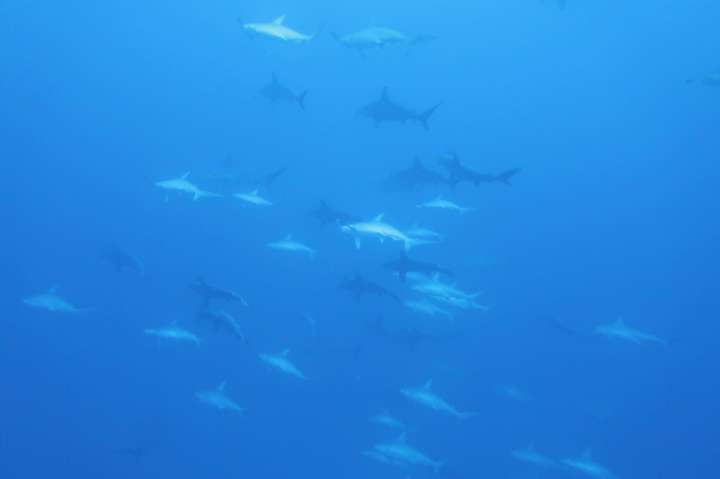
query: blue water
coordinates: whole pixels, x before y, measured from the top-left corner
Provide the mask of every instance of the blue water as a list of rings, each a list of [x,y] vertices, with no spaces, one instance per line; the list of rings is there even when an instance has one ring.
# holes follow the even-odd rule
[[[515,478],[594,477],[562,462],[592,450],[592,459],[620,478],[715,477],[720,415],[718,411],[718,210],[719,88],[697,80],[717,73],[717,4],[707,1],[569,2],[564,10],[549,0],[410,2],[233,2],[105,1],[0,1],[1,116],[0,275],[0,477],[148,478],[152,477]],[[321,225],[310,213],[322,201],[367,221],[379,214],[401,229],[417,223],[442,233],[443,243],[414,247],[409,256],[452,269],[458,288],[475,292],[490,311],[453,309],[454,320],[425,317],[386,297],[356,299],[337,285],[356,272],[407,300],[418,295],[381,266],[403,253],[399,242],[365,241],[359,251],[337,225]],[[467,167],[490,174],[521,167],[511,186],[496,183],[386,192],[381,183],[420,156],[429,169],[445,174],[438,160],[455,151]],[[399,435],[368,420],[385,409],[407,424],[407,442],[444,465],[437,474],[429,467],[388,465],[361,454]],[[202,301],[188,286],[199,277],[242,294],[249,304],[216,303],[239,319],[247,344],[196,319]],[[417,123],[374,125],[355,114],[387,86],[391,99],[418,110],[440,103],[427,132]],[[411,48],[397,44],[359,54],[333,41],[331,32],[346,34],[373,25],[389,26],[408,35],[433,34],[437,40]],[[267,22],[284,13],[289,26],[318,36],[303,45],[247,36],[242,23]],[[407,400],[399,391],[431,380],[435,391],[460,410],[478,413],[470,419],[456,419]],[[665,339],[667,345],[607,339],[594,329],[616,319]],[[274,72],[294,93],[308,89],[306,112],[289,102],[273,104],[258,93]],[[167,194],[154,184],[189,172],[195,185],[226,196],[195,201],[186,194]],[[88,312],[69,314],[33,309],[21,301],[54,287],[59,295]],[[253,180],[283,167],[288,170],[260,193],[274,203],[270,208],[245,205],[228,194],[253,190]],[[246,410],[240,415],[203,405],[194,394],[225,382],[227,394]],[[309,378],[301,381],[261,363],[257,354],[284,351]],[[143,331],[176,323],[201,337],[200,346],[153,338]],[[102,256],[114,246],[141,260],[145,271],[116,271]],[[315,259],[265,246],[289,234],[318,251]],[[558,465],[543,469],[515,459],[511,452],[532,445]],[[439,195],[476,210],[465,214],[415,208]],[[230,188],[212,179],[220,171],[244,179]],[[381,317],[387,329],[371,327]]]

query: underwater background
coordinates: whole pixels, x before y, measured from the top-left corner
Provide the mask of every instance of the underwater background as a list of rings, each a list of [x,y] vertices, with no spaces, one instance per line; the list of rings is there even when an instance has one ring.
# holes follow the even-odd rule
[[[0,477],[142,478],[146,477],[609,478],[715,477],[720,426],[718,324],[720,95],[717,23],[720,5],[706,0],[618,2],[512,0],[392,2],[87,1],[55,2],[0,0],[1,115],[0,275]],[[407,254],[453,271],[452,283],[474,293],[488,310],[454,308],[450,318],[417,314],[404,304],[417,294],[382,265],[404,254],[400,242],[365,240],[358,250],[340,222],[317,221],[322,202],[366,222],[380,215],[401,230],[417,224],[441,233],[441,243],[414,247]],[[441,159],[456,154],[468,168],[490,174],[521,168],[510,182],[419,186],[391,192],[384,184],[419,158],[428,169],[446,176]],[[241,294],[248,304],[218,303],[242,325],[242,341],[196,318],[204,303],[190,286],[200,279]],[[358,113],[387,87],[389,99],[419,110],[438,105],[426,130],[416,122],[375,124]],[[365,453],[402,435],[369,419],[386,410],[404,422],[406,441],[443,466],[435,468]],[[432,39],[358,51],[333,39],[333,33],[344,34],[379,25]],[[431,381],[436,393],[473,418],[452,417],[408,400],[400,391]],[[247,34],[249,22],[270,22],[282,14],[294,29],[317,36],[301,43]],[[156,183],[186,174],[196,186],[223,196],[203,199],[161,190]],[[639,342],[608,338],[600,327],[618,319],[663,341]],[[259,93],[273,75],[293,92],[307,91],[304,105],[266,99]],[[27,299],[52,290],[81,309],[67,313],[32,307]],[[357,298],[338,285],[356,273],[392,294]],[[244,413],[209,407],[197,395],[223,384]],[[300,381],[264,363],[258,355],[284,351],[308,378]],[[147,329],[179,324],[200,338],[198,345],[152,337]],[[267,247],[289,235],[316,250],[314,257]],[[416,206],[440,197],[473,209],[465,214]],[[124,251],[142,267],[115,268],[107,251]],[[256,189],[272,206],[249,205],[231,195]],[[553,458],[551,467],[516,457],[526,448]],[[583,457],[596,467],[577,468],[570,459]],[[275,182],[255,181],[277,171]]]

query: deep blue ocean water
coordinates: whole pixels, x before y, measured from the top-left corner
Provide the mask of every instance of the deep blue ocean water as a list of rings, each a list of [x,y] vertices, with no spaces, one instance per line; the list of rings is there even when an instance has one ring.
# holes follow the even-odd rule
[[[323,478],[707,478],[717,476],[718,380],[718,179],[720,88],[717,22],[720,6],[707,0],[638,2],[568,0],[564,9],[552,0],[383,2],[86,1],[54,2],[0,0],[1,115],[0,275],[0,478],[311,477]],[[410,258],[436,263],[455,272],[450,281],[490,308],[487,312],[441,304],[455,319],[422,316],[402,304],[420,295],[381,266],[403,254],[400,242],[365,240],[358,251],[341,224],[322,224],[311,214],[322,201],[365,222],[384,212],[386,222],[405,230],[416,223],[443,234],[442,243],[412,248]],[[387,179],[420,158],[427,169],[448,176],[442,161],[454,153],[471,169],[491,175],[520,167],[510,187],[496,181],[387,192]],[[398,439],[399,432],[368,420],[386,409],[405,424],[407,441],[443,467],[387,464],[362,453]],[[238,319],[245,341],[196,318],[203,301],[189,286],[199,278],[242,295],[248,302],[212,302]],[[378,125],[356,113],[380,97],[384,86],[391,100],[420,111],[440,103],[426,131],[417,123]],[[409,40],[360,53],[335,42],[331,33],[346,34],[373,26],[387,26],[405,34]],[[242,24],[269,21],[285,13],[288,26],[317,37],[302,44],[248,35]],[[432,390],[472,418],[460,419],[409,401],[400,391],[433,379]],[[295,93],[308,90],[305,111],[292,102],[272,102],[258,94],[274,74]],[[608,338],[597,330],[620,317],[631,327],[664,339],[665,344]],[[189,173],[192,183],[224,197],[199,199],[163,191],[156,183]],[[22,301],[51,289],[86,312],[64,313],[33,308]],[[355,273],[399,296],[355,298],[338,284]],[[245,409],[243,414],[212,408],[195,396],[225,383],[225,393]],[[255,190],[254,180],[286,167],[274,183],[258,190],[273,206],[248,205],[230,195]],[[258,355],[284,351],[308,378],[301,381],[262,362]],[[151,337],[144,330],[174,325],[200,336],[199,346]],[[142,271],[118,271],[104,259],[108,250],[120,250],[142,262]],[[315,258],[266,246],[289,235],[318,251]],[[415,207],[439,196],[475,210],[464,214]],[[554,462],[549,468],[518,460],[512,453],[531,445]],[[584,457],[610,472],[578,470],[566,460]],[[411,48],[406,44],[419,33],[438,37]],[[217,179],[232,174],[232,185]]]

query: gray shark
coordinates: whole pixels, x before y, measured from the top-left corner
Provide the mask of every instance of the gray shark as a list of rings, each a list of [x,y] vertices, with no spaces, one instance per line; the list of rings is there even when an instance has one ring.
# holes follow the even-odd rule
[[[94,310],[91,308],[78,308],[67,300],[59,296],[56,292],[57,288],[52,286],[47,292],[28,297],[22,300],[24,304],[32,308],[57,313],[76,314],[90,312]]]
[[[404,430],[406,426],[400,421],[394,417],[386,410],[381,413],[370,417],[370,421],[373,423],[391,428],[392,429],[397,429]]]
[[[419,261],[410,259],[407,254],[403,254],[398,260],[391,261],[384,264],[384,268],[398,274],[399,278],[404,282],[406,279],[408,273],[418,273],[429,276],[432,276],[436,274],[443,274],[451,277],[454,276],[453,272],[432,263]]]
[[[339,226],[341,226],[359,221],[359,219],[353,215],[344,212],[330,207],[326,201],[321,201],[317,208],[313,209],[310,214],[322,224],[325,225],[333,224]]]
[[[248,32],[261,36],[273,38],[289,42],[300,43],[304,43],[313,39],[315,35],[309,35],[303,34],[285,25],[285,14],[270,22],[266,23],[246,23],[242,25],[243,29]]]
[[[279,82],[275,73],[272,73],[271,82],[265,86],[260,90],[260,94],[269,100],[274,103],[278,101],[284,101],[293,103],[297,103],[302,110],[305,110],[305,99],[308,91],[306,90],[298,94],[293,93],[289,88]]]
[[[391,442],[374,444],[373,451],[375,454],[375,459],[382,460],[391,464],[407,466],[426,466],[431,468],[437,473],[443,467],[443,463],[431,459],[423,453],[411,446],[407,443],[405,432]]]
[[[425,167],[420,159],[416,157],[409,168],[396,172],[389,176],[383,184],[383,190],[392,192],[401,191],[414,191],[428,186],[449,185],[448,178],[439,173]]]
[[[144,266],[141,261],[124,250],[117,246],[113,246],[102,252],[102,259],[108,263],[119,273],[126,271],[131,271],[140,275],[144,275]]]
[[[306,380],[307,378],[288,358],[290,351],[287,349],[278,354],[260,354],[259,357],[262,361],[277,369],[282,372],[302,380]]]
[[[356,248],[360,250],[361,244],[361,238],[364,236],[378,238],[382,243],[386,239],[402,242],[406,251],[409,251],[412,247],[432,243],[431,241],[421,239],[413,238],[404,233],[397,228],[389,224],[384,221],[384,214],[380,214],[370,221],[350,223],[340,227],[342,231],[353,235]]]
[[[475,416],[476,413],[461,412],[456,409],[447,402],[432,391],[432,380],[428,380],[422,387],[411,387],[401,389],[401,393],[408,399],[438,412],[443,413],[461,419],[467,419]]]
[[[454,186],[463,182],[468,182],[476,186],[482,183],[502,183],[510,186],[512,178],[522,171],[520,168],[510,169],[495,175],[482,173],[477,172],[467,167],[462,163],[457,155],[453,153],[440,159],[440,164],[448,171],[449,177],[449,183]]]
[[[343,46],[363,52],[366,50],[374,48],[381,48],[390,45],[407,42],[409,40],[407,36],[396,30],[390,28],[380,27],[370,27],[359,31],[342,36],[332,32],[333,38]]]
[[[534,445],[531,445],[525,449],[521,449],[513,450],[511,454],[514,459],[541,468],[556,468],[560,466],[556,461],[536,451]]]
[[[202,190],[188,180],[190,173],[189,171],[180,177],[172,179],[156,182],[156,186],[166,191],[166,195],[165,200],[168,201],[168,192],[174,192],[191,194],[195,201],[201,198],[212,197],[221,197],[221,195],[214,193]]]
[[[178,327],[174,322],[172,324],[166,327],[151,329],[149,328],[144,330],[144,334],[156,337],[160,339],[165,339],[180,342],[188,342],[196,345],[200,345],[200,339],[193,333],[185,329]]]
[[[340,288],[349,291],[357,300],[366,295],[383,296],[388,297],[399,303],[400,301],[399,297],[380,285],[370,281],[358,274],[354,274],[340,283]]]
[[[308,246],[293,239],[292,235],[289,233],[286,237],[280,240],[270,242],[266,245],[272,249],[290,252],[307,254],[310,259],[314,259],[316,255],[316,251]]]
[[[458,205],[450,200],[444,199],[441,194],[434,199],[417,205],[418,208],[435,209],[442,209],[451,211],[455,211],[461,214],[463,214],[474,210],[474,208],[464,207]]]
[[[611,323],[600,325],[595,328],[595,333],[611,339],[617,339],[638,344],[650,342],[651,343],[657,343],[663,345],[667,345],[665,340],[656,336],[627,326],[622,318],[618,318],[617,320]]]
[[[224,310],[204,309],[197,313],[197,318],[211,323],[215,331],[220,331],[225,332],[246,344],[248,343],[247,337],[245,336],[238,320]]]
[[[617,479],[617,477],[604,466],[594,461],[590,452],[586,451],[583,455],[578,458],[567,458],[562,460],[561,463],[567,467],[587,476],[596,479]]]
[[[208,308],[212,300],[219,300],[231,302],[238,302],[244,306],[248,305],[244,297],[239,294],[232,291],[208,284],[202,277],[198,277],[189,287],[198,294],[203,299],[203,307]]]
[[[228,410],[233,412],[242,414],[245,410],[241,407],[225,393],[226,386],[226,382],[222,382],[217,388],[209,390],[200,391],[196,393],[196,397],[201,403],[220,410]]]
[[[371,119],[376,127],[383,123],[390,122],[395,122],[404,124],[408,122],[417,122],[421,124],[425,130],[429,129],[429,119],[441,104],[438,104],[426,110],[419,112],[403,106],[393,101],[389,97],[387,87],[382,89],[381,98],[368,104],[359,110],[358,114]]]

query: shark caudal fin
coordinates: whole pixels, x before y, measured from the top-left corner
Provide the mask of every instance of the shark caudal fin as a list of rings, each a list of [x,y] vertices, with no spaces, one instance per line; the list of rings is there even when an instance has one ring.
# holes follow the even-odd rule
[[[296,99],[301,109],[304,111],[306,110],[305,101],[308,91],[306,90],[304,91],[298,95]]]
[[[523,170],[519,168],[508,170],[497,175],[496,174],[495,180],[504,184],[508,186],[512,186],[510,180],[515,176]]]
[[[438,104],[430,108],[419,114],[418,119],[422,125],[425,130],[429,130],[429,119],[439,107],[440,105],[438,102]]]

